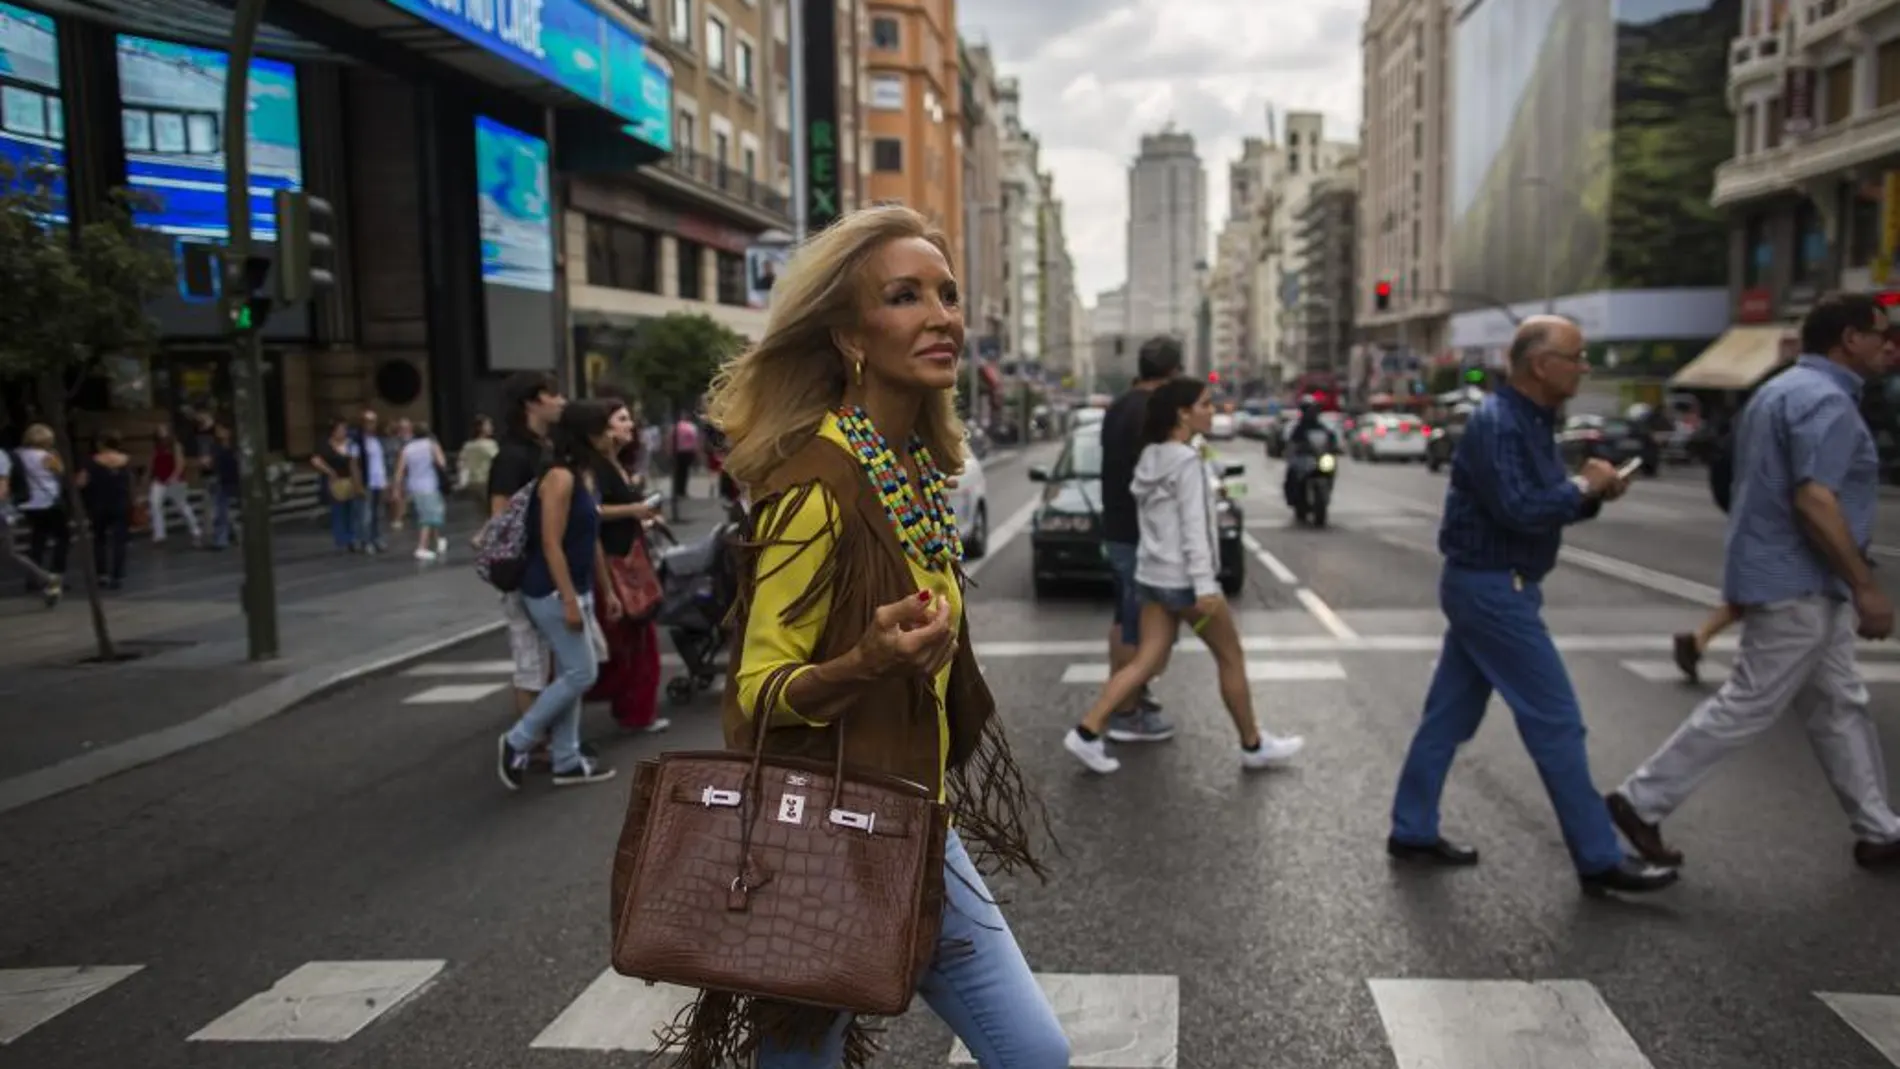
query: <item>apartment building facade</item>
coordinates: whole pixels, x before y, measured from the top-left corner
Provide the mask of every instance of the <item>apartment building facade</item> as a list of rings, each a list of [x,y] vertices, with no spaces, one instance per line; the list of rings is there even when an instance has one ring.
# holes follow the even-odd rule
[[[1040,238],[1042,216],[1039,143],[1021,122],[1020,83],[1014,78],[999,79],[997,98],[1002,121],[1001,188],[1005,340],[1001,359],[1021,373],[1025,368],[1039,368],[1044,355],[1043,266]]]
[[[947,234],[954,252],[953,263],[963,263],[964,225],[960,67],[954,0],[865,0],[868,31],[865,53],[865,132],[869,150],[868,193],[872,201],[903,203],[917,210]]]
[[[1181,338],[1191,363],[1195,349],[1196,319],[1208,264],[1206,177],[1191,134],[1170,128],[1141,138],[1139,154],[1128,171],[1129,211],[1127,238],[1128,330],[1139,335],[1166,334]]]
[[[1283,144],[1270,134],[1265,147],[1258,155],[1261,194],[1252,214],[1255,232],[1256,257],[1249,300],[1255,351],[1259,353],[1267,383],[1281,385],[1292,383],[1304,371],[1301,305],[1304,286],[1297,223],[1312,188],[1322,178],[1348,173],[1356,167],[1357,145],[1326,138],[1323,114],[1315,112],[1288,112],[1285,116],[1286,132]]]
[[[1304,372],[1327,372],[1343,375],[1349,370],[1349,357],[1355,330],[1358,196],[1356,170],[1324,177],[1314,184],[1297,219],[1295,237],[1299,251],[1302,284],[1298,316],[1301,367]]]
[[[1412,375],[1421,360],[1447,348],[1448,317],[1456,302],[1449,291],[1446,217],[1451,25],[1456,13],[1448,0],[1371,0],[1362,38],[1363,104],[1358,171],[1358,259],[1362,272],[1353,294],[1354,314],[1364,342],[1382,354],[1377,372],[1397,377]],[[1382,280],[1391,286],[1386,309],[1378,308],[1374,290]]]
[[[997,77],[993,56],[987,46],[959,43],[959,70],[962,125],[962,223],[965,236],[962,261],[959,265],[970,345],[984,359],[994,360],[1000,352],[1005,326],[1003,303],[1005,282],[1002,201],[1002,115],[997,96]]]

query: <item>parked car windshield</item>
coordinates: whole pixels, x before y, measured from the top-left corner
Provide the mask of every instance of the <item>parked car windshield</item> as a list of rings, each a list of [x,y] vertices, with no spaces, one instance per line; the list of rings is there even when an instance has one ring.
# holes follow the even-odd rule
[[[1076,479],[1099,479],[1101,475],[1101,433],[1098,427],[1085,427],[1071,434],[1064,452],[1058,460],[1053,475],[1057,480]]]

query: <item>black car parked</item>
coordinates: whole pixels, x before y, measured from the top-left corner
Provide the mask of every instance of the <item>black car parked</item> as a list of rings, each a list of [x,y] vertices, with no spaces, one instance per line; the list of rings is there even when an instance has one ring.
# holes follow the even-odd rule
[[[1030,536],[1034,590],[1037,597],[1050,596],[1065,584],[1111,582],[1101,537],[1101,431],[1099,423],[1075,428],[1067,436],[1063,450],[1052,468],[1031,467],[1030,480],[1044,484],[1043,498],[1035,512]],[[1227,596],[1236,596],[1244,586],[1246,553],[1241,541],[1245,519],[1238,502],[1227,495],[1225,480],[1244,475],[1245,465],[1230,462],[1222,467],[1217,512],[1220,554],[1219,579]]]
[[[1586,459],[1594,457],[1603,459],[1619,467],[1639,457],[1642,461],[1642,475],[1657,476],[1661,468],[1660,448],[1651,435],[1626,419],[1588,415],[1580,415],[1569,418],[1557,437],[1564,462],[1574,469]]]

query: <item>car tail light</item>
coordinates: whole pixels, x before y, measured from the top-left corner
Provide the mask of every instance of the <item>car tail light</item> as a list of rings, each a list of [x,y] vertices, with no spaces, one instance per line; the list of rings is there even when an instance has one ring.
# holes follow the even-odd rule
[[[1433,432],[1433,428],[1428,424],[1422,424],[1420,428],[1420,434],[1429,436]]]
[[[1387,433],[1387,427],[1382,424],[1376,427],[1374,431],[1375,435],[1379,437],[1384,437]]]

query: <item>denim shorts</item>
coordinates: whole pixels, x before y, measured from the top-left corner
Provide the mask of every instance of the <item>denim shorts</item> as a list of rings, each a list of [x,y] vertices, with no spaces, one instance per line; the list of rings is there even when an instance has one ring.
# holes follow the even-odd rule
[[[1156,587],[1144,583],[1138,584],[1140,599],[1144,602],[1160,604],[1172,612],[1182,612],[1192,607],[1197,602],[1197,597],[1192,587]]]
[[[415,492],[410,497],[416,525],[426,527],[441,527],[444,521],[445,505],[443,496],[440,492]]]
[[[1141,599],[1134,575],[1137,564],[1138,545],[1130,543],[1104,542],[1104,552],[1114,585],[1115,603],[1112,622],[1120,627],[1123,642],[1130,646],[1139,645]]]

